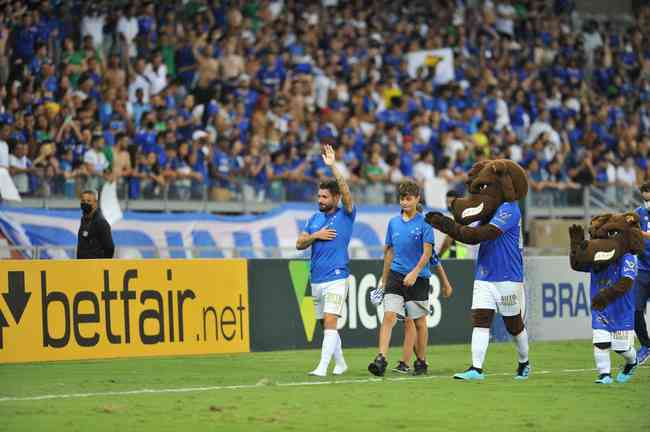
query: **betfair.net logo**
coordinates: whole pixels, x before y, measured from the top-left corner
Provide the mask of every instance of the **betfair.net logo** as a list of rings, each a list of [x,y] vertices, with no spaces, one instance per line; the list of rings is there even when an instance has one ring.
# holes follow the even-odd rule
[[[291,279],[303,324],[307,341],[311,342],[313,338],[316,322],[313,296],[306,296],[309,279],[309,262],[305,261],[290,261],[288,265]]]

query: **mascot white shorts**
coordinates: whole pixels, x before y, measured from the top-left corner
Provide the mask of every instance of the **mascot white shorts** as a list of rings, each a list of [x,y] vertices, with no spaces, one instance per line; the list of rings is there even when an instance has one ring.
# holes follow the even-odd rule
[[[634,331],[630,330],[625,330],[613,332],[601,329],[593,329],[593,344],[600,343],[611,343],[611,349],[615,351],[627,351],[634,345]]]
[[[472,309],[487,309],[496,310],[503,316],[515,316],[520,313],[524,316],[525,301],[524,296],[523,283],[519,282],[494,282],[475,280],[474,283],[472,301]]]

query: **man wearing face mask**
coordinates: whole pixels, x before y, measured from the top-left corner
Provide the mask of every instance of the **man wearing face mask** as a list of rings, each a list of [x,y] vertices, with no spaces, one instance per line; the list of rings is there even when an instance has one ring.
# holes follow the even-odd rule
[[[91,190],[87,190],[81,193],[81,202],[80,206],[83,212],[80,223],[80,227],[78,232],[77,259],[108,259],[113,258],[114,252],[114,245],[110,226],[97,206],[97,196],[95,192]]]
[[[635,282],[636,297],[635,314],[635,332],[641,345],[640,349],[637,352],[637,361],[639,365],[645,363],[650,357],[650,338],[649,338],[644,315],[647,303],[650,297],[650,189],[650,181],[646,181],[641,185],[640,190],[643,200],[643,205],[637,208],[635,212],[639,215],[640,221],[640,226],[645,242],[645,250],[643,254],[638,255],[638,276]]]

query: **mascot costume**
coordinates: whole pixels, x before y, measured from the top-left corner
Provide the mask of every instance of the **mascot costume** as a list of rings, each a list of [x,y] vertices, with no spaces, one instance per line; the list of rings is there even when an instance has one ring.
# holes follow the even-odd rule
[[[637,255],[644,252],[644,242],[639,226],[639,216],[633,212],[622,214],[606,214],[594,217],[591,221],[589,229],[590,239],[586,241],[583,228],[578,225],[571,226],[569,230],[571,247],[570,256],[570,265],[575,271],[589,272],[591,276],[590,287],[594,356],[599,375],[594,383],[601,384],[609,384],[613,382],[611,375],[610,350],[614,350],[625,359],[626,364],[616,377],[618,382],[624,383],[630,380],[637,366],[636,353],[634,346],[634,333],[635,301],[633,288],[637,273]]]
[[[455,199],[451,205],[452,219],[440,213],[428,213],[425,220],[438,230],[463,243],[480,245],[476,264],[472,303],[472,314],[473,328],[471,345],[472,365],[466,371],[455,374],[454,378],[464,380],[484,380],[483,365],[489,342],[490,329],[496,310],[502,315],[506,329],[512,335],[517,347],[518,361],[515,379],[527,379],[531,370],[528,357],[528,337],[521,311],[524,305],[521,215],[517,201],[526,196],[528,189],[527,175],[520,165],[510,160],[501,159],[477,162],[469,172],[467,184],[468,196]]]

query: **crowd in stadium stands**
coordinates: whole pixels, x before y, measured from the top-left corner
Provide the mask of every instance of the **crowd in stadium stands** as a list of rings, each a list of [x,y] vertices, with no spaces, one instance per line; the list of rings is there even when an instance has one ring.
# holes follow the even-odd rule
[[[642,8],[626,26],[577,17],[571,0],[508,0],[368,1],[357,0],[141,1],[0,1],[0,165],[7,166],[21,195],[76,195],[81,188],[98,187],[106,180],[116,181],[119,193],[132,199],[163,197],[181,199],[311,200],[318,180],[331,174],[320,158],[320,143],[335,144],[339,168],[367,202],[382,203],[389,198],[394,185],[405,177],[446,179],[451,189],[463,190],[466,173],[474,162],[487,158],[510,158],[521,163],[530,175],[532,190],[549,194],[556,205],[575,198],[583,185],[599,186],[615,201],[629,199],[628,191],[650,177],[650,7]],[[407,70],[406,53],[450,47],[454,53],[454,80],[437,85],[433,63],[420,68],[414,78]]]

